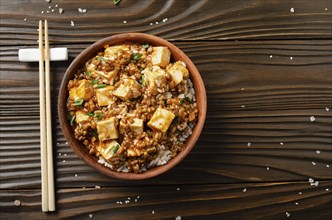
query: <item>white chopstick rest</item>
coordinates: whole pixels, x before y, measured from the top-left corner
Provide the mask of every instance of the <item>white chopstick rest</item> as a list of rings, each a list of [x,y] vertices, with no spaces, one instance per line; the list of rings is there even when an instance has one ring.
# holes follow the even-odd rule
[[[18,53],[20,62],[38,62],[40,54],[39,53],[39,49],[31,48],[27,48],[29,49],[19,49]],[[51,48],[50,51],[50,61],[61,61],[68,60],[68,49],[66,48]]]

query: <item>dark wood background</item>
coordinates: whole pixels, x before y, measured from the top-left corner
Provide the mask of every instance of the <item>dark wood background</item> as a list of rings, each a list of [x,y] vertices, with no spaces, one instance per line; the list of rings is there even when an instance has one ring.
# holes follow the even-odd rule
[[[0,213],[1,219],[89,219],[89,215],[95,219],[174,219],[177,215],[185,219],[287,219],[287,214],[292,219],[327,219],[332,216],[332,11],[332,2],[328,0],[241,0],[146,0],[123,0],[115,7],[112,0],[89,1],[53,0],[49,3],[43,0],[1,0],[0,8],[1,16],[0,52],[1,66],[0,113]],[[66,69],[75,56],[90,44],[107,36],[125,32],[145,32],[165,38],[184,50],[197,66],[204,80],[208,96],[208,112],[204,129],[193,151],[177,167],[158,177],[143,181],[121,181],[100,175],[82,162],[71,150],[63,136],[57,119],[56,104],[59,85]],[[37,29],[39,19],[48,19],[51,47],[67,47],[69,51],[69,61],[51,63],[52,81],[54,150],[57,196],[57,213],[41,213],[38,75],[38,63],[18,63],[18,48],[37,48]],[[310,186],[309,177],[319,182],[319,186]],[[14,200],[21,200],[21,207],[14,206]],[[79,13],[78,8],[87,9],[87,13]],[[58,8],[63,8],[64,14],[58,14]],[[316,120],[312,123],[309,116],[314,116]],[[130,204],[125,202],[130,196]],[[70,21],[76,25],[71,27]]]

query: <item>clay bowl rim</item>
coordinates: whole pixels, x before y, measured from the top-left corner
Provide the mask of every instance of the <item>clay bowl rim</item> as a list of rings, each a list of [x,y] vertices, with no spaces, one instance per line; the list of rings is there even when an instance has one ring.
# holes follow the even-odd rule
[[[100,173],[114,178],[126,180],[136,180],[147,179],[164,173],[172,168],[182,161],[192,149],[195,145],[200,135],[203,128],[206,116],[207,106],[207,98],[204,83],[199,72],[191,60],[181,50],[171,43],[163,39],[150,34],[136,33],[125,33],[123,34],[113,35],[100,40],[94,43],[82,51],[72,62],[66,71],[60,86],[58,100],[58,113],[61,129],[68,143],[77,156],[78,156],[88,165]],[[153,46],[166,46],[172,51],[172,61],[176,60],[180,60],[184,62],[189,70],[191,78],[193,82],[196,93],[197,106],[199,111],[198,120],[191,135],[187,140],[184,148],[177,156],[173,158],[164,165],[152,168],[142,173],[125,173],[113,171],[102,164],[98,163],[98,158],[89,154],[87,149],[83,147],[74,136],[69,122],[67,119],[66,101],[68,96],[67,91],[67,85],[70,79],[72,79],[77,70],[82,67],[85,63],[103,49],[105,45],[115,45],[122,43],[140,43],[145,44],[147,43]]]

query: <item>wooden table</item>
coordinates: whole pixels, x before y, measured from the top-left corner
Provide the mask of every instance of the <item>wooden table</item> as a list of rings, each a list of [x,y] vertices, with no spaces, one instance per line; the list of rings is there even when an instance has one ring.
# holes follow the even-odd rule
[[[184,219],[288,219],[326,219],[332,215],[332,2],[328,0],[275,0],[271,1],[247,0],[192,0],[188,1],[172,0],[124,0],[116,7],[111,0],[90,1],[52,0],[50,4],[43,0],[22,1],[18,0],[1,1],[1,40],[0,141],[0,212],[1,219],[56,219],[63,218],[86,219],[174,219],[179,215]],[[59,85],[66,69],[76,55],[92,43],[107,36],[125,32],[145,32],[165,38],[184,50],[197,66],[204,80],[208,96],[208,112],[204,129],[193,151],[175,168],[161,176],[146,181],[122,181],[103,176],[84,164],[73,152],[62,135],[57,118],[57,97]],[[54,153],[56,179],[57,213],[41,213],[41,190],[39,128],[38,63],[18,63],[18,48],[37,48],[37,26],[39,18],[49,20],[51,47],[68,47],[70,60],[66,62],[55,62],[51,63],[52,81]],[[21,206],[14,206],[14,200],[20,200]],[[78,13],[78,8],[87,9],[86,13]],[[64,9],[62,14],[58,13],[59,8]]]

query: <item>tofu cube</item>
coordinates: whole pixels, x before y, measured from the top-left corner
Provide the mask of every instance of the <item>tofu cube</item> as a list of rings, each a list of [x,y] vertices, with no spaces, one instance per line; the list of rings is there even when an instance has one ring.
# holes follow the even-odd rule
[[[179,84],[183,79],[183,78],[187,78],[189,76],[189,72],[187,68],[184,66],[183,66],[182,62],[178,61],[179,62],[174,63],[172,67],[168,70],[168,72],[172,78],[173,82],[174,80],[175,85]]]
[[[125,101],[126,101],[132,98],[136,98],[141,95],[140,91],[139,93],[140,85],[136,80],[129,78],[126,79],[123,79],[124,83],[119,86],[113,93],[113,95]]]
[[[144,71],[144,78],[147,85],[151,90],[153,90],[157,88],[166,83],[166,72],[158,66],[154,66],[150,68],[146,68]]]
[[[105,49],[104,54],[105,57],[114,58],[116,57],[116,53],[120,50],[125,50],[123,51],[129,50],[129,47],[125,45],[119,45],[115,46],[111,46]]]
[[[142,119],[134,118],[134,122],[130,124],[130,127],[131,131],[139,133],[139,132],[143,132],[144,124],[143,126],[143,121]]]
[[[79,81],[79,86],[77,87],[72,88],[69,92],[70,99],[71,98],[75,100],[81,99],[85,100],[89,100],[94,94],[94,91],[92,83],[88,80],[84,79]]]
[[[166,47],[153,47],[153,52],[151,58],[152,56],[152,63],[153,65],[157,65],[163,68],[164,68],[168,65],[170,61],[170,57],[171,53],[169,49]]]
[[[107,79],[110,80],[114,79],[117,75],[118,71],[114,70],[109,72],[97,71],[93,72],[92,75],[96,77],[97,76],[99,76]]]
[[[117,128],[116,125],[116,119],[115,117],[111,117],[111,118],[97,122],[97,125],[98,137],[100,141],[108,140],[113,139],[117,139],[119,135],[118,134]]]
[[[99,106],[107,106],[113,103],[112,94],[112,92],[114,88],[113,86],[106,86],[105,88],[101,88],[96,90],[96,95],[97,101]]]
[[[82,111],[76,111],[75,118],[76,123],[80,123],[88,121],[90,117],[85,113]]]
[[[98,147],[97,149],[102,156],[107,160],[111,159],[114,155],[119,149],[120,148],[120,144],[116,141],[115,140],[111,140],[111,141],[100,142]]]
[[[119,132],[120,134],[124,134],[125,132],[125,125],[122,120],[120,120],[119,127]]]
[[[172,122],[175,117],[175,115],[171,112],[167,110],[162,108],[158,108],[153,115],[150,121],[149,121],[147,125],[154,130],[165,132],[166,132]]]

